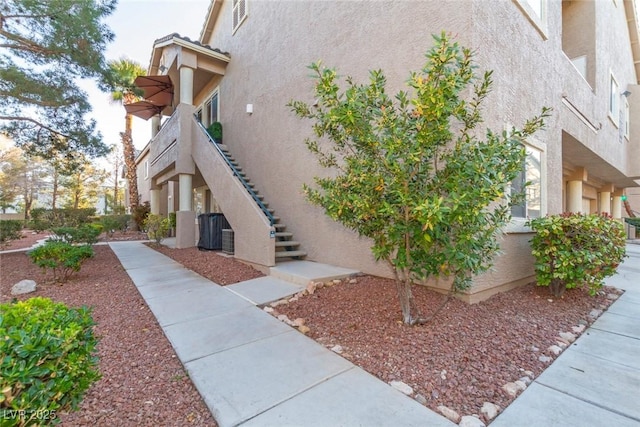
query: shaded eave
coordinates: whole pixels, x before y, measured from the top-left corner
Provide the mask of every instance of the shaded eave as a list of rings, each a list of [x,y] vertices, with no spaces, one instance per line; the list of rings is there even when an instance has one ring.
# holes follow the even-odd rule
[[[210,39],[222,5],[222,0],[212,0],[210,4],[200,36],[200,42],[203,43]]]
[[[637,6],[637,0],[624,0],[624,5],[628,28],[635,71],[636,73],[636,80],[639,85],[640,83],[640,38],[639,25],[636,14]]]
[[[159,39],[154,42],[152,54],[148,72],[149,75],[154,75],[163,74],[159,69],[163,48],[172,45],[177,46],[191,50],[196,53],[229,64],[230,58],[229,54],[201,43],[192,41],[188,37],[183,37],[176,33],[174,33]]]

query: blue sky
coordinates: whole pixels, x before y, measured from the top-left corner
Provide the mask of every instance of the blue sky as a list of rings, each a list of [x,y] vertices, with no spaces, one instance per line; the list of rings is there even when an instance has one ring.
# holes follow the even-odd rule
[[[197,41],[199,37],[210,0],[120,0],[115,12],[107,18],[106,22],[115,34],[115,40],[109,45],[105,55],[108,60],[126,57],[140,63],[144,69],[148,67],[154,40],[175,32]],[[108,145],[120,143],[119,133],[124,130],[124,108],[120,105],[110,103],[109,94],[99,91],[94,82],[86,81],[81,84],[87,92],[94,111],[89,115],[96,120],[104,140]],[[150,121],[134,118],[133,140],[136,148],[144,148],[150,137]]]

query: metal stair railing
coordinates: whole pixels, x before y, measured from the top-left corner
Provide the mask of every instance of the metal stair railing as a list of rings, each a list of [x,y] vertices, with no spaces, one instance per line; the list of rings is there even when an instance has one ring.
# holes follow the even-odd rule
[[[209,140],[231,169],[233,173],[240,181],[244,187],[246,189],[262,211],[266,216],[269,221],[271,226],[273,226],[275,222],[275,219],[264,204],[258,197],[254,190],[249,186],[247,182],[240,174],[240,173],[228,157],[222,150],[209,134],[203,124],[198,120],[196,115],[194,113],[194,119]]]

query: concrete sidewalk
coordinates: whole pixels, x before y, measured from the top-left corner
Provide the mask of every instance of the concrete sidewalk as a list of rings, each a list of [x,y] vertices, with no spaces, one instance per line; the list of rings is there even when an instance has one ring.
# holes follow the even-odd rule
[[[153,312],[200,393],[220,426],[455,426],[450,421],[423,406],[256,307],[298,292],[307,277],[295,271],[296,265],[324,279],[334,273],[343,277],[350,271],[312,263],[284,265],[271,276],[222,287],[200,276],[139,242],[109,243]],[[491,427],[605,426],[640,427],[640,245],[627,245],[628,257],[607,283],[626,291],[578,340],[567,349],[502,413],[491,423]]]
[[[225,287],[213,283],[139,242],[121,242],[109,244],[161,325],[195,385],[221,427],[242,425],[247,426],[455,426],[449,420],[435,413],[292,328],[274,318],[255,305],[278,299],[302,290],[301,286],[272,276]],[[319,264],[312,265],[296,264],[322,278],[330,277],[332,267]],[[282,267],[277,275],[300,281],[302,275],[290,264]],[[350,273],[344,269],[332,269],[338,276]]]
[[[536,427],[564,426],[597,427],[640,427],[640,245],[627,245],[628,257],[618,270],[617,274],[606,281],[608,285],[626,290],[624,294],[574,343],[561,354],[510,406],[491,423],[491,427],[513,427],[517,426]]]

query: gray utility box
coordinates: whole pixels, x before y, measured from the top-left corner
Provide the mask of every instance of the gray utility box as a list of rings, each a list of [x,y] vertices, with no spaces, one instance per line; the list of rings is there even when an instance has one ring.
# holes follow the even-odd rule
[[[202,250],[222,250],[222,230],[231,228],[223,214],[219,213],[206,213],[198,216],[199,230],[199,235],[198,248]]]
[[[234,254],[234,231],[229,228],[222,230],[222,251],[226,254],[230,255]]]

